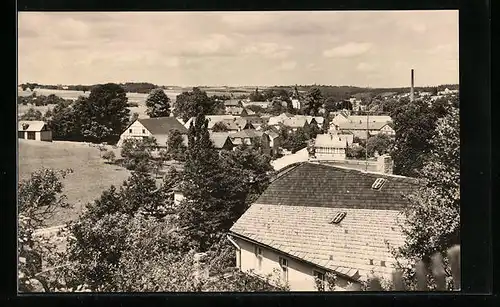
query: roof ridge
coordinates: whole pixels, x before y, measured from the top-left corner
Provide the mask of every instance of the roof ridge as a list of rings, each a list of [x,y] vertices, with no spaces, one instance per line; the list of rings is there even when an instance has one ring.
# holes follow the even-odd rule
[[[320,162],[306,161],[301,163],[307,163],[317,165],[321,165],[323,166],[337,168],[346,170],[351,171],[355,171],[361,173],[367,174],[380,175],[397,178],[415,180],[420,180],[417,178],[400,175],[371,171],[367,171],[359,169],[347,167],[347,166],[336,165],[321,163],[322,162]]]

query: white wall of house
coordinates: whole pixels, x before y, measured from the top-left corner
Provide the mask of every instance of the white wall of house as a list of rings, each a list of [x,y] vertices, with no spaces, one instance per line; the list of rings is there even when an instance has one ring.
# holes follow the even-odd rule
[[[45,131],[18,131],[18,138],[30,140],[43,141],[44,141],[52,142],[52,131],[47,130]],[[35,136],[34,137],[34,138],[31,137]]]
[[[315,147],[315,156],[317,160],[329,161],[334,160],[345,160],[346,158],[346,150],[345,148],[323,147]]]
[[[395,136],[395,130],[388,125],[386,125],[380,129],[380,133],[381,133],[393,136],[394,134]]]
[[[236,250],[237,264],[243,272],[247,272],[251,270],[258,275],[264,276],[268,274],[272,274],[275,269],[282,273],[282,269],[279,262],[279,257],[284,257],[288,263],[288,284],[291,291],[317,291],[315,284],[315,280],[313,270],[317,270],[324,274],[325,271],[305,262],[300,261],[261,246],[262,254],[262,258],[260,261],[260,265],[258,258],[255,253],[255,249],[256,245],[247,241],[237,238],[233,238],[236,243],[240,246],[240,250]],[[340,287],[347,287],[347,280],[340,278],[338,278],[336,285]],[[283,274],[280,278],[285,278]]]
[[[137,120],[131,125],[121,134],[119,142],[118,141],[118,146],[121,146],[124,140],[128,138],[139,138],[151,136],[153,135]]]

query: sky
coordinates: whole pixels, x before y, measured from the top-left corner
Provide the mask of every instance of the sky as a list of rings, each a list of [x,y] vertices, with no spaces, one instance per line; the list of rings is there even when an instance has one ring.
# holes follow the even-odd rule
[[[415,69],[415,86],[458,84],[458,11],[290,11],[286,12],[18,12],[18,83],[34,82],[44,84],[93,84],[111,82],[149,82],[159,85],[198,86],[235,86],[311,84],[380,87],[404,87],[410,85],[410,69]]]

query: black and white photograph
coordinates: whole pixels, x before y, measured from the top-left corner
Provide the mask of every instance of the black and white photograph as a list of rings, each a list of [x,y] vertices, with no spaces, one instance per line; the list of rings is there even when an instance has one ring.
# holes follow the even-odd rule
[[[17,289],[19,293],[88,292],[92,293],[241,292],[427,291],[461,291],[459,19],[458,10],[394,11],[91,11],[17,12],[17,228]]]

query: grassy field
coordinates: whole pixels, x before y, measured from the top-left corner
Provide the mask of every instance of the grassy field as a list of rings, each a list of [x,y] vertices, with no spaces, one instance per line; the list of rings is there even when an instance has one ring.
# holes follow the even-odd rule
[[[120,186],[130,173],[124,168],[114,165],[105,164],[99,155],[99,150],[83,143],[58,141],[51,142],[43,142],[27,140],[19,140],[18,157],[18,166],[19,180],[27,179],[33,171],[42,167],[58,169],[64,169],[71,168],[74,172],[68,175],[64,180],[64,192],[67,196],[70,203],[75,206],[71,209],[62,209],[57,212],[52,219],[47,221],[47,226],[55,226],[75,219],[80,213],[85,204],[92,201],[100,196],[102,192],[112,185]]]

